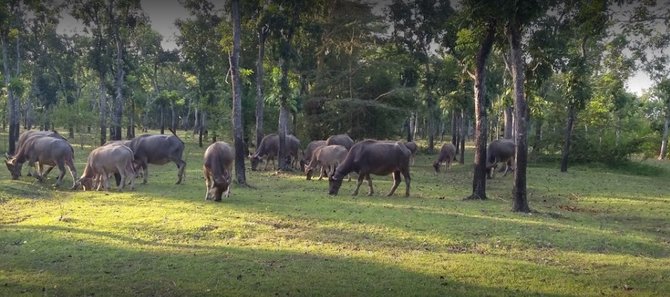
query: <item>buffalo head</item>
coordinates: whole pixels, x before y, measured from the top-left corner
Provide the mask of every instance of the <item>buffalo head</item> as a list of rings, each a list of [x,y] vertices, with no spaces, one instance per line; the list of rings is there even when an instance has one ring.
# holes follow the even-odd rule
[[[252,171],[256,171],[259,163],[261,162],[262,158],[257,155],[250,155],[249,158],[251,162],[251,167]]]
[[[20,172],[20,168],[21,168],[20,164],[17,164],[16,159],[12,158],[12,159],[5,160],[5,163],[10,173],[13,180],[15,180],[19,178]]]
[[[228,198],[230,194],[230,186],[232,182],[232,177],[228,172],[224,172],[223,175],[217,176],[213,178],[213,183],[210,187],[207,194],[207,199],[212,199],[217,202],[222,200],[222,196]]]
[[[334,175],[329,178],[329,195],[337,195],[338,192],[340,187],[341,187],[343,179],[341,178],[338,179],[334,177]]]

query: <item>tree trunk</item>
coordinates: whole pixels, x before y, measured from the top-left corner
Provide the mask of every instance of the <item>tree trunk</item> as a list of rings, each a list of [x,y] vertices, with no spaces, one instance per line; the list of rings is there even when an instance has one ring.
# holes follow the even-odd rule
[[[542,136],[543,120],[541,119],[536,119],[535,124],[535,134],[533,148],[533,154],[536,154],[537,149],[539,149],[541,141],[542,141]]]
[[[528,147],[527,146],[527,113],[528,107],[524,90],[524,67],[522,58],[521,39],[521,32],[518,24],[512,22],[507,33],[510,45],[511,59],[512,61],[511,66],[514,88],[515,99],[514,103],[515,119],[515,141],[516,145],[515,156],[515,168],[513,192],[513,204],[512,211],[519,212],[530,212],[527,197],[527,185],[526,176]],[[512,130],[510,125],[511,119],[511,112],[506,112],[511,108],[506,108],[505,136]]]
[[[124,101],[123,92],[124,77],[123,62],[123,57],[122,46],[119,35],[117,36],[116,47],[116,61],[115,90],[114,107],[112,115],[112,120],[111,124],[113,133],[110,136],[112,140],[122,140],[122,118]],[[115,34],[119,34],[118,32]]]
[[[486,194],[486,176],[487,154],[488,119],[487,111],[489,104],[486,99],[486,63],[491,51],[493,45],[496,27],[495,22],[491,21],[487,26],[486,34],[481,43],[475,58],[474,88],[475,118],[476,125],[475,128],[475,155],[474,160],[475,164],[473,180],[473,190],[472,195],[467,199],[487,199]]]
[[[199,136],[198,137],[199,143],[199,147],[202,148],[203,148],[203,136],[205,131],[206,119],[206,112],[202,111],[200,117],[200,122],[198,125],[198,132]]]
[[[452,119],[454,127],[456,127],[452,129],[452,143],[455,147],[456,148],[455,153],[458,154],[460,153],[460,142],[462,138],[463,124],[463,120],[462,118],[463,114],[463,110],[460,110],[460,114],[455,108],[453,112],[454,114],[454,119]]]
[[[161,135],[164,134],[165,127],[164,110],[164,106],[162,105],[160,105],[160,133]]]
[[[416,116],[417,118],[416,112],[411,112],[409,120],[409,125],[408,130],[409,128],[408,135],[408,139],[411,139],[411,141],[414,141],[416,136]]]
[[[6,89],[8,101],[7,118],[9,123],[8,152],[11,156],[15,153],[16,147],[16,142],[18,139],[18,129],[20,125],[18,104],[18,100],[10,86],[11,76],[8,54],[9,49],[7,47],[7,36],[1,34],[2,49],[4,82]]]
[[[200,127],[199,114],[200,116],[199,111],[197,107],[196,108],[195,106],[194,115],[193,133],[193,134],[198,133]]]
[[[513,132],[514,126],[513,122],[514,110],[511,106],[504,108],[504,138],[507,139],[513,139]]]
[[[425,85],[427,96],[427,121],[428,143],[428,149],[429,153],[433,153],[435,148],[434,139],[436,134],[438,117],[437,113],[438,113],[436,101],[432,94],[432,86],[430,82],[426,79]],[[426,76],[430,76],[430,64],[426,62],[425,66]]]
[[[284,58],[280,58],[281,78],[280,85],[281,89],[280,108],[279,120],[278,127],[279,137],[278,164],[279,169],[284,171],[289,170],[289,165],[287,161],[287,157],[286,136],[288,132],[288,128],[290,112],[289,113],[288,102],[289,89],[288,82],[288,68],[287,63]]]
[[[670,121],[670,112],[667,112],[666,115],[664,122],[663,131],[663,136],[660,151],[660,153],[658,157],[658,160],[664,160],[667,154],[668,144],[669,129]]]
[[[458,155],[458,135],[457,137],[458,131],[458,115],[455,108],[454,108],[451,113],[451,144],[452,144],[457,147],[456,148],[456,152]]]
[[[288,101],[290,94],[289,84],[288,80],[289,62],[291,50],[291,45],[293,34],[295,24],[291,24],[287,31],[283,36],[281,40],[281,45],[279,63],[280,73],[280,110],[278,124],[279,144],[277,160],[278,166],[280,170],[286,171],[290,170],[290,165],[287,159],[288,153],[286,145],[286,136],[288,132],[288,127],[290,119],[290,113]]]
[[[466,123],[466,117],[465,110],[461,108],[461,111],[459,129],[460,150],[459,164],[464,164],[465,143]]]
[[[403,129],[406,134],[406,141],[409,142],[413,141],[411,130],[411,114],[405,121],[403,127]]]
[[[126,139],[133,139],[135,136],[135,120],[134,116],[136,111],[135,108],[135,101],[131,96],[131,106],[131,110],[128,114],[128,123]]]
[[[242,118],[241,89],[241,79],[239,75],[240,41],[241,30],[239,6],[239,0],[232,0],[232,7],[233,31],[233,47],[232,56],[230,60],[233,90],[233,106],[232,121],[234,133],[235,159],[235,171],[238,184],[246,185],[245,162],[245,156],[244,131]]]
[[[174,103],[171,103],[171,107],[170,105],[171,111],[171,123],[170,128],[171,126],[172,131],[176,131],[176,115],[174,105]]]
[[[567,172],[568,167],[568,163],[569,153],[571,142],[573,128],[576,116],[576,112],[574,106],[569,106],[568,111],[568,115],[565,132],[564,143],[562,154],[562,158],[560,166],[560,172]]]
[[[104,74],[100,74],[99,89],[98,88],[99,94],[99,105],[100,119],[99,117],[100,125],[100,145],[103,145],[107,140],[107,136],[106,131],[107,127],[106,123],[107,119],[106,120],[107,106],[106,91]]]

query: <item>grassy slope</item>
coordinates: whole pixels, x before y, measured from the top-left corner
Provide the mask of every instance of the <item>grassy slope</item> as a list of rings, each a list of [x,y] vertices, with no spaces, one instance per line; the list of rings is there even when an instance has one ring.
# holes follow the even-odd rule
[[[497,177],[488,184],[489,201],[462,201],[471,189],[471,165],[456,165],[446,174],[434,175],[430,166],[435,156],[419,155],[412,171],[412,197],[383,197],[390,187],[390,177],[373,177],[375,196],[349,196],[356,182],[345,182],[338,197],[327,196],[327,181],[305,181],[301,175],[246,171],[248,179],[257,189],[235,187],[230,198],[222,203],[204,201],[204,184],[201,173],[202,150],[188,140],[186,184],[177,186],[175,165],[150,166],[149,184],[130,192],[74,192],[52,189],[27,177],[11,182],[7,170],[0,170],[0,296],[296,296],[446,296],[666,296],[670,290],[670,187],[667,163],[648,161],[651,165],[616,169],[577,167],[562,175],[554,165],[534,165],[529,168],[529,195],[532,214],[510,213],[512,177]],[[76,147],[80,174],[89,149]],[[368,192],[364,183],[360,193]],[[72,185],[69,176],[64,185]]]

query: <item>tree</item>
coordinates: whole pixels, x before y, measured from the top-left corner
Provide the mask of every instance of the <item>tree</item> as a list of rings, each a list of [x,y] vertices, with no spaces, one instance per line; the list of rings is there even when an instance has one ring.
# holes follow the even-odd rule
[[[197,84],[196,98],[195,102],[196,108],[195,114],[196,126],[199,136],[199,147],[203,146],[203,135],[207,128],[207,113],[213,110],[218,100],[216,79],[221,73],[220,69],[223,69],[223,61],[220,57],[221,47],[219,43],[221,39],[221,32],[217,29],[222,20],[214,11],[214,5],[206,0],[179,0],[193,18],[184,20],[180,19],[175,22],[181,34],[177,37],[177,44],[181,46],[181,52],[184,58],[185,68],[194,74]]]
[[[280,71],[279,90],[280,88],[279,103],[278,136],[279,136],[278,163],[279,170],[290,170],[290,164],[288,161],[288,152],[286,144],[286,136],[289,132],[290,118],[290,108],[291,92],[289,84],[289,71],[294,65],[296,57],[293,46],[294,38],[297,31],[306,17],[320,8],[321,3],[310,1],[303,0],[299,1],[281,1],[273,2],[273,16],[274,22],[270,29],[277,43],[278,59],[278,64]]]
[[[240,43],[241,27],[240,17],[239,0],[232,0],[233,43],[232,53],[229,57],[233,91],[233,107],[232,124],[234,132],[235,158],[235,170],[238,184],[246,185],[245,164],[245,154],[244,131],[242,116],[242,105],[241,82],[239,66],[239,62],[241,47]]]
[[[107,74],[111,66],[111,50],[108,45],[107,40],[108,36],[107,33],[108,29],[104,24],[108,22],[104,0],[86,1],[88,0],[72,0],[71,4],[72,13],[73,17],[83,22],[86,31],[93,35],[93,45],[88,57],[89,67],[97,73],[98,79],[98,99],[99,117],[100,139],[100,145],[103,145],[107,140],[107,114],[108,108],[107,95]]]
[[[664,159],[667,155],[668,149],[668,140],[670,120],[670,78],[665,78],[658,83],[654,86],[653,91],[654,97],[658,98],[660,102],[663,102],[662,115],[663,113],[663,126],[662,141],[660,150],[658,158],[660,160]]]
[[[567,45],[564,54],[560,59],[565,61],[566,56],[568,61],[559,67],[566,72],[561,83],[566,93],[568,110],[560,169],[562,173],[567,171],[572,134],[578,111],[583,109],[591,96],[591,88],[589,80],[592,69],[593,58],[591,56],[599,53],[595,45],[603,37],[607,23],[607,0],[598,1],[578,1],[566,4],[563,8],[573,17],[569,19],[569,25],[566,29]]]
[[[488,110],[490,107],[490,102],[486,96],[486,79],[487,71],[486,64],[494,45],[498,22],[497,16],[498,14],[497,7],[488,1],[478,0],[468,0],[462,2],[463,8],[463,14],[460,16],[470,21],[472,29],[461,29],[458,34],[459,43],[461,47],[472,47],[472,44],[477,44],[474,59],[470,60],[474,68],[474,72],[468,71],[474,82],[475,135],[475,155],[474,159],[475,165],[473,179],[473,193],[466,199],[487,199],[486,194],[487,139],[488,137]]]
[[[535,18],[544,12],[543,1],[529,0],[527,1],[515,1],[507,7],[509,9],[506,13],[507,22],[505,26],[506,35],[509,43],[509,64],[513,80],[514,90],[515,134],[515,142],[516,146],[515,155],[515,168],[513,194],[513,203],[512,210],[519,212],[530,212],[527,197],[527,190],[526,175],[528,151],[527,136],[528,106],[525,94],[524,80],[525,67],[523,57],[522,40],[524,27]],[[510,125],[506,120],[505,129],[505,133],[507,137]]]
[[[14,154],[16,148],[15,145],[19,135],[19,130],[20,104],[19,97],[23,90],[22,82],[18,79],[21,73],[21,33],[22,29],[21,18],[23,14],[21,6],[21,1],[3,1],[0,7],[0,41],[2,48],[3,74],[5,87],[7,91],[8,103],[9,138],[8,139],[9,144],[8,151],[9,154]],[[10,48],[13,44],[15,49],[12,56],[10,56]],[[10,65],[13,62],[15,63],[15,68]]]
[[[393,28],[392,38],[410,52],[416,61],[424,67],[424,78],[423,83],[427,108],[428,148],[431,153],[434,149],[434,140],[437,130],[438,115],[439,111],[433,90],[436,76],[431,68],[430,56],[431,45],[442,37],[446,28],[446,23],[453,13],[450,1],[430,0],[416,0],[407,2],[400,0],[394,0],[389,7],[389,15]]]
[[[655,83],[657,92],[663,89],[670,77],[670,24],[667,19],[670,19],[670,3],[662,1],[641,1],[639,2],[632,2],[624,4],[627,12],[630,12],[629,19],[620,21],[624,22],[623,28],[625,33],[630,36],[629,48],[632,52],[638,64],[642,69],[651,79]],[[668,130],[670,117],[665,110],[666,117],[664,121],[660,151],[658,157],[659,160],[666,158],[668,147]]]

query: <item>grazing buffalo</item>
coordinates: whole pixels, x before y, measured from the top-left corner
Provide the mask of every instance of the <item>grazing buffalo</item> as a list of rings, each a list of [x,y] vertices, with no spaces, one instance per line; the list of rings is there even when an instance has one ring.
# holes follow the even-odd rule
[[[387,175],[393,172],[393,186],[387,196],[392,195],[401,181],[401,175],[405,178],[406,190],[405,196],[409,196],[410,188],[410,183],[409,160],[411,153],[404,144],[400,142],[392,143],[373,140],[365,140],[355,144],[349,151],[345,159],[337,168],[335,172],[329,180],[329,194],[336,195],[342,183],[344,176],[353,171],[359,174],[357,186],[352,195],[357,195],[359,189],[364,179],[368,181],[369,189],[368,195],[373,195],[373,188],[370,174],[381,175]]]
[[[349,151],[354,144],[354,141],[346,134],[337,134],[339,135],[334,135],[329,137],[326,141],[326,145],[340,145],[344,146]]]
[[[232,166],[234,159],[234,152],[230,145],[221,141],[213,143],[205,150],[204,157],[203,173],[205,177],[206,189],[205,200],[221,201],[221,196],[229,197],[232,178]]]
[[[404,142],[404,145],[409,149],[411,153],[410,160],[410,164],[413,165],[414,165],[415,161],[415,157],[418,150],[418,147],[416,143],[412,141],[408,141],[410,142]]]
[[[313,154],[316,149],[322,146],[326,145],[326,140],[314,140],[309,143],[305,149],[303,153],[300,162],[301,171],[306,169],[304,168],[307,163],[311,161],[312,157]]]
[[[148,175],[148,164],[162,165],[170,162],[174,162],[178,169],[178,179],[176,184],[180,184],[183,180],[186,163],[182,158],[184,150],[184,143],[175,135],[155,135],[145,134],[131,140],[129,148],[134,152],[134,160],[137,166],[141,168],[144,174],[142,183],[146,184]]]
[[[29,138],[38,137],[51,137],[60,139],[68,141],[61,135],[55,131],[46,131],[29,130],[22,132],[17,141],[16,148],[17,146],[17,152]],[[42,173],[38,174],[44,177],[54,168],[50,166],[42,175]],[[23,164],[19,164],[19,176],[21,175],[22,165]],[[31,171],[26,175],[32,176]]]
[[[513,160],[515,152],[515,144],[512,140],[508,139],[500,139],[492,141],[488,146],[487,149],[487,162],[486,166],[487,172],[487,178],[493,178],[493,172],[497,166],[498,162],[502,162],[506,163],[503,176],[505,176],[508,172],[513,170]]]
[[[112,144],[106,144],[93,150],[89,155],[83,174],[76,182],[75,187],[81,186],[86,190],[96,187],[98,191],[103,187],[107,191],[109,188],[108,177],[112,174],[120,174],[120,183],[118,183],[118,189],[120,192],[129,181],[131,189],[134,189],[134,184],[135,172],[133,163],[134,157],[133,151],[125,145],[118,143]]]
[[[73,178],[73,187],[77,170],[74,165],[74,154],[73,149],[69,143],[62,139],[50,137],[28,137],[13,157],[9,158],[5,161],[6,165],[10,172],[13,179],[19,179],[21,164],[27,161],[30,166],[36,166],[36,178],[41,181],[45,180],[42,174],[42,166],[58,166],[60,173],[54,186],[60,186],[66,172],[64,167],[67,166]]]
[[[273,163],[273,167],[276,168],[274,161],[278,154],[279,148],[279,135],[273,133],[264,137],[258,147],[254,154],[250,156],[251,164],[251,169],[255,171],[263,158],[266,158],[265,170],[266,170],[271,160]],[[298,153],[300,145],[300,140],[293,135],[287,134],[286,137],[286,144],[288,149],[288,153],[292,160],[293,161],[297,162],[298,158]]]
[[[325,173],[329,178],[333,174],[337,166],[344,161],[348,152],[344,146],[340,145],[326,145],[318,148],[313,154],[310,163],[305,167],[306,179],[311,180],[313,172],[320,164],[321,167],[319,179],[321,181]]]
[[[456,148],[453,144],[449,143],[447,143],[442,146],[440,153],[437,160],[433,163],[433,167],[435,170],[435,172],[440,172],[440,165],[442,162],[446,163],[445,172],[449,169],[450,165],[455,158],[456,156]]]

